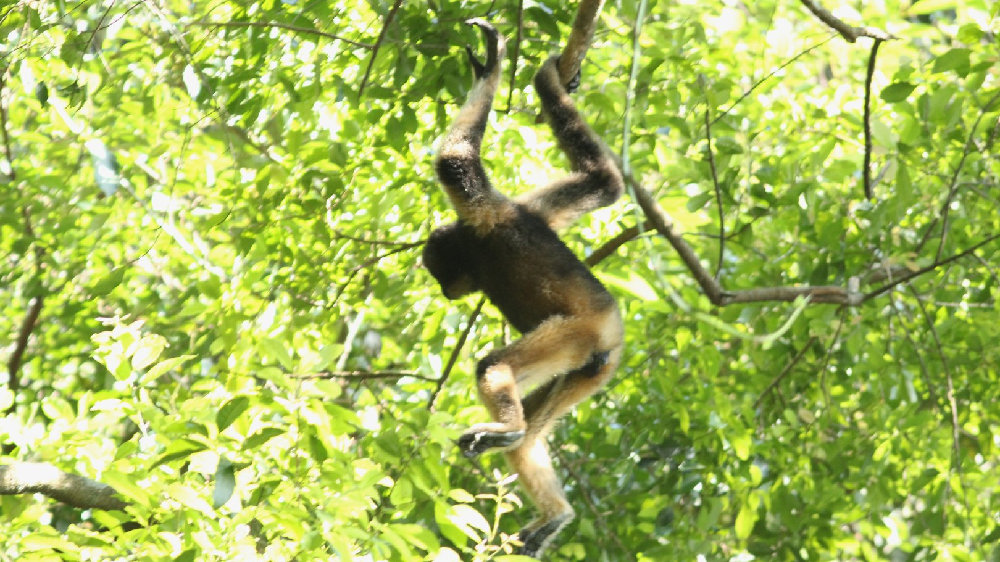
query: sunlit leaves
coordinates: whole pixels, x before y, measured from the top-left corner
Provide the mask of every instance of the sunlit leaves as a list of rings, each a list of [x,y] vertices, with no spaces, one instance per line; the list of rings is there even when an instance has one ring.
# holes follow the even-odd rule
[[[372,45],[387,14],[372,4],[216,3],[64,6],[43,1],[8,13],[10,73],[2,91],[11,150],[0,207],[2,360],[10,359],[32,298],[45,299],[38,324],[25,339],[18,386],[0,382],[0,437],[15,458],[56,460],[113,486],[132,502],[125,512],[79,511],[33,496],[4,497],[0,557],[239,559],[511,560],[512,535],[533,516],[498,454],[467,462],[453,444],[464,426],[488,419],[475,397],[475,359],[517,337],[488,305],[470,326],[475,299],[446,302],[420,264],[418,245],[432,226],[454,219],[431,168],[435,142],[471,85],[462,46],[479,37],[459,22],[473,14],[462,4],[403,5],[379,49],[364,97],[356,90],[372,49],[315,32]],[[713,307],[663,236],[646,228],[595,267],[626,315],[623,364],[607,388],[573,410],[551,440],[556,467],[578,516],[548,555],[552,560],[748,559],[996,558],[997,391],[996,245],[988,245],[857,307],[771,303]],[[646,12],[635,90],[627,89],[636,4],[606,5],[574,99],[615,152],[622,150],[625,99],[631,99],[629,155],[635,179],[654,192],[699,260],[713,267],[723,249],[719,280],[725,289],[859,282],[861,292],[881,287],[1000,231],[996,209],[996,106],[986,107],[998,87],[988,1],[858,3],[851,24],[889,27],[900,38],[881,45],[872,85],[874,199],[860,196],[864,82],[869,42],[844,43],[796,4],[756,3],[749,9],[663,2]],[[538,114],[530,77],[537,62],[559,50],[577,3],[527,3],[521,27],[515,4],[494,6],[505,34],[522,33],[516,68],[497,98],[485,152],[491,177],[501,191],[522,193],[567,168]],[[628,196],[562,233],[572,249],[583,256],[642,219]],[[946,386],[951,376],[960,434],[956,449]]]

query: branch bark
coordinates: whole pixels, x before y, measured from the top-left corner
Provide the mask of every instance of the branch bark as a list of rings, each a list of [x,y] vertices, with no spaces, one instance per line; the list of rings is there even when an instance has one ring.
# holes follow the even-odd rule
[[[830,12],[812,0],[801,0],[802,4],[819,19],[828,26],[836,31],[849,42],[853,43],[860,37],[867,37],[883,41],[893,39],[896,37],[878,28],[866,27],[856,27],[848,24],[836,17]]]
[[[65,472],[48,463],[16,462],[11,464],[0,466],[0,495],[13,495],[38,493],[77,508],[111,510],[122,510],[128,503],[120,498],[118,493],[114,488],[89,478]]]
[[[857,279],[852,277],[848,288],[837,286],[812,286],[768,287],[734,291],[726,291],[719,280],[709,273],[691,247],[675,229],[674,222],[649,191],[630,174],[622,174],[635,196],[636,201],[647,218],[646,224],[652,227],[670,243],[713,305],[724,306],[731,304],[774,301],[790,302],[800,297],[807,297],[811,302],[854,306],[858,306],[899,284],[973,253],[977,249],[997,239],[1000,235],[991,236],[960,253],[944,259],[936,259],[934,263],[868,293],[861,293],[857,287]],[[560,60],[560,75],[567,80],[575,75],[592,38],[603,0],[582,0],[571,34]],[[879,30],[848,26],[810,0],[801,1],[822,20],[842,33],[852,42],[858,37],[865,36],[881,41],[895,38],[889,34]],[[625,230],[593,254],[586,262],[591,265],[601,260],[627,241],[639,235],[643,229],[633,227]]]
[[[605,0],[581,0],[571,31],[564,48],[560,56],[559,65],[560,76],[564,84],[569,82],[579,72],[587,51],[592,42],[600,12]]]

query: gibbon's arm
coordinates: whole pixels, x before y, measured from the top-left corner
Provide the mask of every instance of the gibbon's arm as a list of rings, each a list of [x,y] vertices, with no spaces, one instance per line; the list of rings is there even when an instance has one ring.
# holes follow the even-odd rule
[[[500,80],[501,61],[505,53],[505,41],[495,28],[483,19],[470,19],[466,23],[479,27],[483,34],[487,48],[487,57],[485,63],[480,63],[468,46],[467,53],[475,75],[475,83],[467,99],[442,142],[435,164],[437,174],[461,220],[479,232],[487,231],[499,222],[509,219],[515,211],[513,203],[493,187],[486,175],[480,157],[481,145],[493,99]]]
[[[534,81],[536,92],[541,100],[542,110],[560,147],[570,161],[573,174],[519,197],[516,201],[545,219],[551,228],[558,230],[570,224],[584,214],[613,202],[624,192],[624,182],[615,161],[606,145],[590,128],[577,109],[562,83],[558,71],[558,57],[554,56],[548,59],[538,71]]]

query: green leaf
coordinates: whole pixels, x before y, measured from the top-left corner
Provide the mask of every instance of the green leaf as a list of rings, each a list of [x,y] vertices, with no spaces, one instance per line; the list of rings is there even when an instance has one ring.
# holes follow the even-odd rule
[[[116,267],[107,274],[91,286],[89,291],[92,296],[106,296],[122,282],[126,269],[123,267]]]
[[[154,365],[141,377],[139,383],[141,387],[152,383],[164,374],[174,369],[186,361],[195,357],[192,355],[182,355],[182,356],[164,359]]]
[[[690,197],[686,205],[687,210],[691,212],[696,212],[705,206],[714,197],[713,193],[703,192],[703,193]]]
[[[294,367],[294,363],[292,358],[283,342],[273,338],[263,338],[260,342],[260,346],[268,356],[277,360],[282,367],[287,371],[291,371]]]
[[[187,457],[194,453],[205,450],[207,447],[202,443],[189,439],[179,439],[170,443],[163,454],[152,464],[151,469],[163,464]]]
[[[284,429],[273,427],[266,427],[251,435],[244,441],[243,450],[251,450],[259,447],[275,436],[285,433]]]
[[[239,396],[230,400],[220,408],[216,415],[216,424],[220,432],[230,425],[242,414],[249,408],[249,399],[245,396]]]
[[[215,485],[213,491],[213,508],[217,509],[223,506],[232,496],[236,486],[234,465],[224,457],[220,456],[215,475]]]
[[[950,71],[955,71],[957,75],[964,76],[969,71],[970,63],[970,50],[966,48],[953,48],[935,59],[933,69],[933,73],[938,73]]]
[[[892,84],[882,89],[880,96],[885,102],[894,103],[904,101],[913,91],[916,87],[915,85],[908,82],[901,82]]]
[[[131,365],[133,369],[140,370],[144,369],[156,361],[167,344],[166,339],[159,335],[155,334],[146,334],[136,343],[136,348],[131,358]]]
[[[742,539],[746,539],[751,535],[758,516],[757,509],[751,508],[749,504],[745,503],[741,507],[735,520],[735,531],[738,538]]]
[[[750,449],[752,442],[750,434],[744,434],[733,437],[730,442],[738,458],[745,461],[749,458]]]

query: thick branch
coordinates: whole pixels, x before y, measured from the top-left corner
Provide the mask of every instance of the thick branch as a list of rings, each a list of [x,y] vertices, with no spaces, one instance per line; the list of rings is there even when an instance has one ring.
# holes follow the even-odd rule
[[[569,82],[580,70],[582,62],[592,42],[600,12],[605,0],[581,0],[571,31],[559,60],[559,72],[564,84]]]
[[[857,27],[851,26],[836,17],[830,12],[817,4],[812,0],[801,0],[802,4],[818,18],[824,23],[836,31],[849,42],[853,43],[860,37],[867,37],[879,40],[886,40],[895,39],[894,36],[882,30],[870,27]]]
[[[52,465],[44,463],[17,462],[12,464],[0,466],[0,495],[13,495],[33,493],[39,493],[74,507],[88,509],[121,510],[128,504],[118,497],[118,492],[107,485],[85,477],[64,472]]]
[[[676,231],[672,220],[662,208],[652,195],[631,176],[627,176],[626,181],[634,192],[636,200],[655,230],[665,237],[679,255],[711,302],[718,304],[722,302],[723,291],[719,282],[711,276],[701,263],[693,250]]]
[[[14,349],[8,361],[9,385],[11,391],[16,392],[20,389],[20,377],[19,372],[22,365],[24,354],[27,348],[30,336],[37,324],[44,302],[44,298],[40,295],[33,298],[24,318],[22,322]]]

